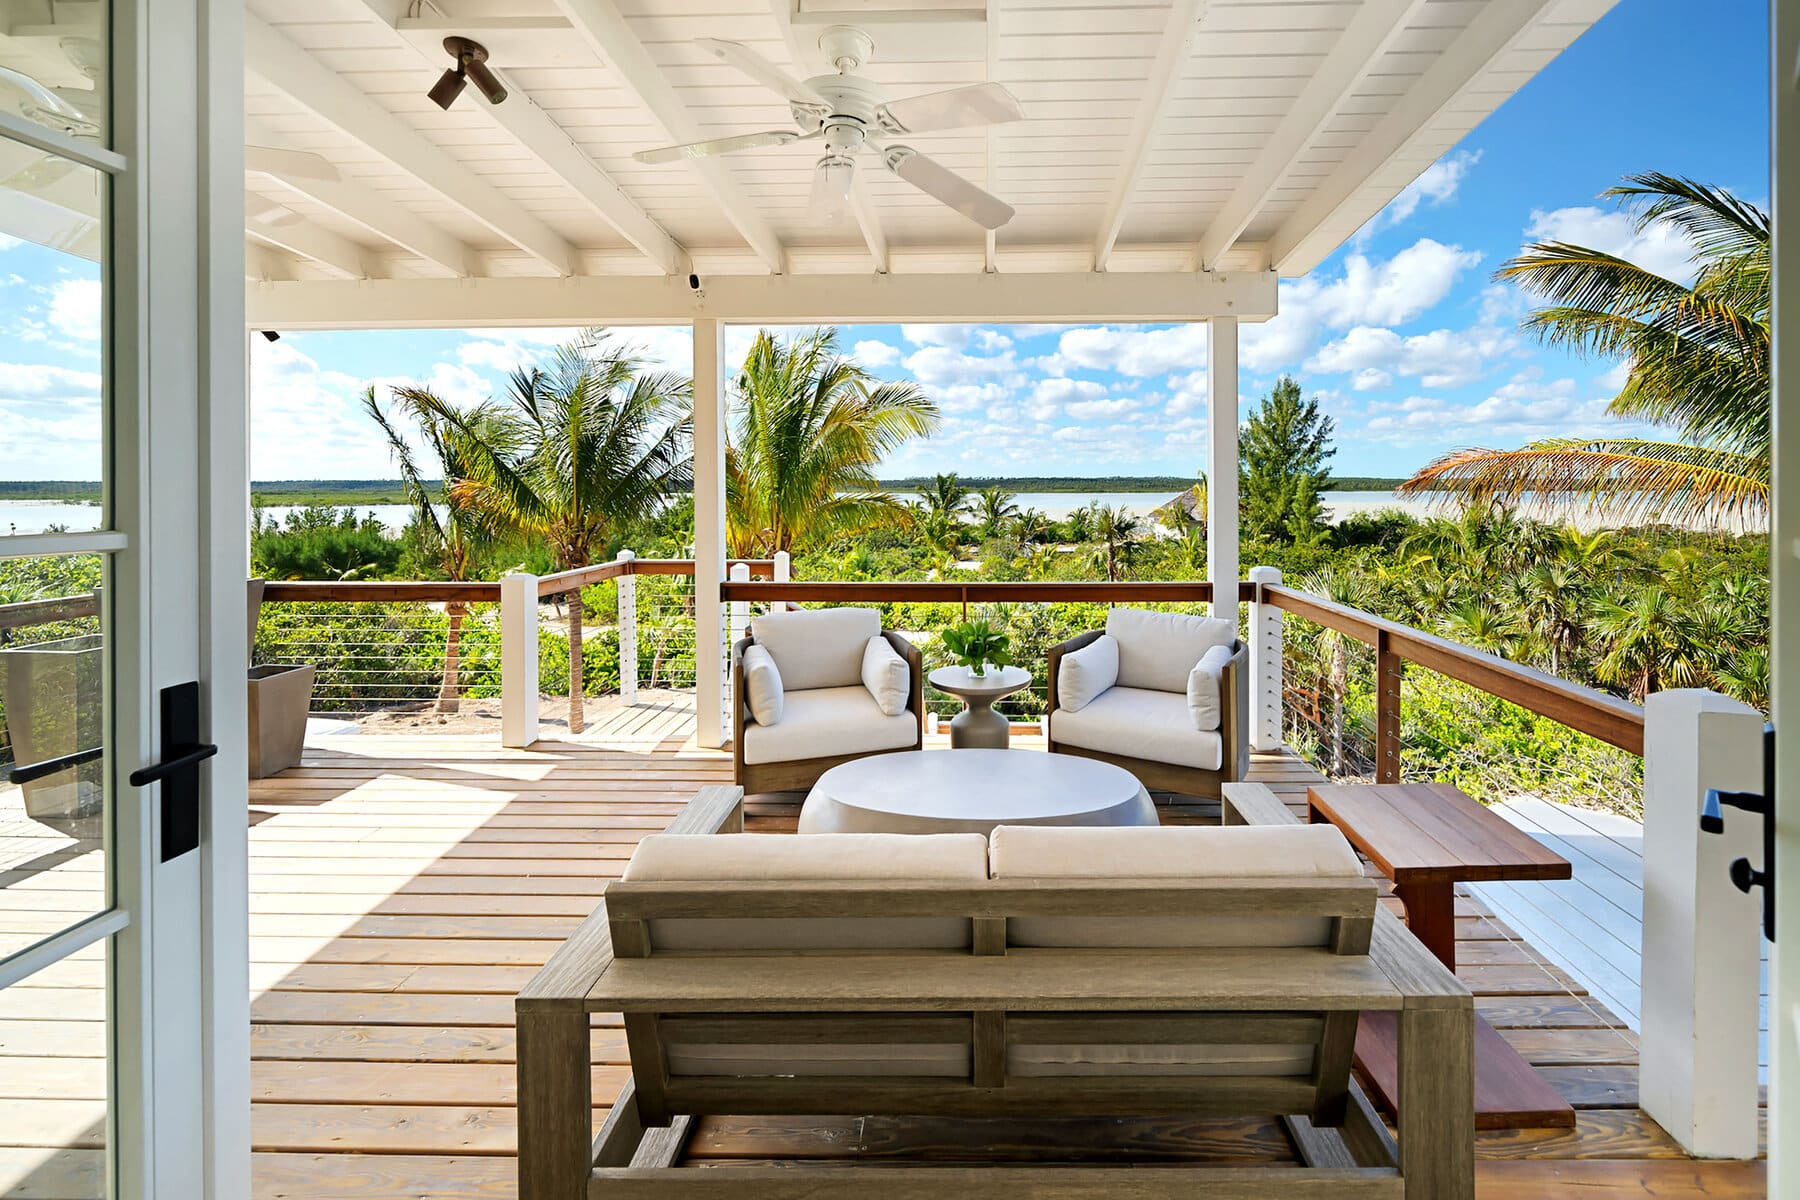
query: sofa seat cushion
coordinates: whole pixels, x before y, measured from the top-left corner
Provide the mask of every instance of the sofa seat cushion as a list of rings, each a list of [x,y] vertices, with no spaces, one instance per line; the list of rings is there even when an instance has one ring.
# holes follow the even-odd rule
[[[790,686],[784,691],[783,712],[779,724],[768,726],[747,722],[744,732],[744,761],[752,765],[913,748],[919,737],[918,720],[907,707],[892,717],[885,714],[860,680],[861,648],[857,650],[856,681],[848,686],[796,690]],[[1179,698],[1184,720],[1186,716],[1185,699]]]
[[[880,613],[873,608],[847,607],[817,610],[782,611],[755,616],[751,623],[752,640],[767,649],[778,667],[786,692],[861,685],[864,651],[870,638],[881,634]]]
[[[1179,690],[1167,692],[1122,686],[1111,688],[1078,711],[1059,709],[1050,715],[1050,737],[1056,742],[1099,752],[1203,770],[1217,770],[1221,767],[1223,744],[1218,731],[1196,731],[1188,705],[1185,668]],[[779,729],[791,723],[795,696],[788,694],[788,714]]]
[[[1236,624],[1228,620],[1115,606],[1109,613],[1105,630],[1119,644],[1119,686],[1185,694],[1189,673],[1209,649],[1216,645],[1230,646],[1237,638]]]
[[[754,834],[664,835],[650,835],[640,842],[621,877],[630,881],[741,882],[813,882],[843,880],[932,881],[967,886],[987,879],[987,841],[981,834],[825,834],[804,836]],[[832,949],[961,949],[971,944],[971,922],[958,917],[870,917],[777,918],[747,917],[648,919],[652,949],[664,953],[702,952],[750,954]]]

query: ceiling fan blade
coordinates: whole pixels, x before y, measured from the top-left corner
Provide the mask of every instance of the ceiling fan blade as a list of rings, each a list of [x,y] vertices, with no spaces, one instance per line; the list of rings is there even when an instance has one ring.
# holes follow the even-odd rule
[[[734,67],[750,78],[781,95],[791,103],[816,108],[824,103],[822,97],[804,84],[790,76],[761,55],[740,43],[721,39],[701,38],[696,43],[720,60]]]
[[[810,134],[802,134],[793,130],[771,130],[637,152],[632,156],[638,161],[651,164],[717,156],[754,148],[784,145],[821,136],[823,131]]]
[[[1009,221],[1016,211],[1012,207],[928,157],[906,146],[892,146],[882,149],[882,157],[886,166],[898,176],[986,229],[998,229]]]
[[[984,83],[889,101],[876,109],[876,118],[883,128],[895,133],[912,133],[1004,123],[1023,119],[1024,114],[1016,98],[1002,84]]]
[[[247,170],[278,177],[293,177],[335,182],[341,179],[341,174],[331,162],[316,153],[252,144],[245,147],[245,166]]]

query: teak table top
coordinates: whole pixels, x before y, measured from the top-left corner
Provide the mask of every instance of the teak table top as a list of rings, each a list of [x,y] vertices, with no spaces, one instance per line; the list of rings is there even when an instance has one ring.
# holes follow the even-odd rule
[[[1306,792],[1314,819],[1329,820],[1396,885],[1469,881],[1567,879],[1572,876],[1571,864],[1452,785],[1436,783],[1362,785],[1313,785]]]

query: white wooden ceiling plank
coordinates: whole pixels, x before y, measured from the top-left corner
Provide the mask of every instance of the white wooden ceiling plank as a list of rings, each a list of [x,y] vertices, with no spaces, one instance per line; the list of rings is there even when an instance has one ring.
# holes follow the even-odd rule
[[[1208,224],[1195,249],[1200,267],[1209,271],[1246,230],[1295,160],[1317,137],[1338,106],[1403,31],[1425,0],[1367,0],[1334,42],[1327,57],[1296,99],[1293,107],[1246,168],[1237,190]]]

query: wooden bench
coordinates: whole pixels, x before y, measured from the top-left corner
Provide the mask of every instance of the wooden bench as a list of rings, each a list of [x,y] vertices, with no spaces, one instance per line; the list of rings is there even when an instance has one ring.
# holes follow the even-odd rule
[[[1473,1011],[1469,992],[1376,904],[1372,880],[1279,878],[1253,879],[874,881],[703,883],[629,880],[611,885],[605,901],[517,999],[521,1196],[526,1200],[729,1196],[734,1200],[840,1195],[875,1200],[926,1195],[1023,1197],[1398,1197],[1467,1200],[1474,1186],[1470,1062]],[[1060,1167],[675,1167],[692,1116],[810,1113],[1085,1116],[1275,1113],[1285,1117],[1310,1171],[1196,1166],[1151,1171]],[[751,916],[773,920],[966,919],[964,950],[657,952],[658,922],[713,921]],[[1028,922],[1080,918],[1134,922],[1146,914],[1325,922],[1323,945],[1121,949],[1020,947],[1012,934]],[[822,1042],[874,1050],[923,1042],[966,1051],[966,1068],[931,1074],[707,1074],[670,1068],[706,1047],[755,1045],[757,1054],[816,1054]],[[1046,1076],[1019,1067],[1033,1046],[1217,1047],[1228,1064],[1254,1060],[1243,1048],[1309,1046],[1302,1068],[1160,1074],[1119,1070]],[[1398,1147],[1350,1078],[1350,1050],[1359,1013],[1393,1011],[1402,1034],[1404,1107]],[[587,1026],[592,1012],[623,1013],[633,1076],[593,1139]],[[741,830],[741,792],[706,788],[670,828],[688,833]],[[1234,824],[1261,814],[1258,796],[1230,804]]]

